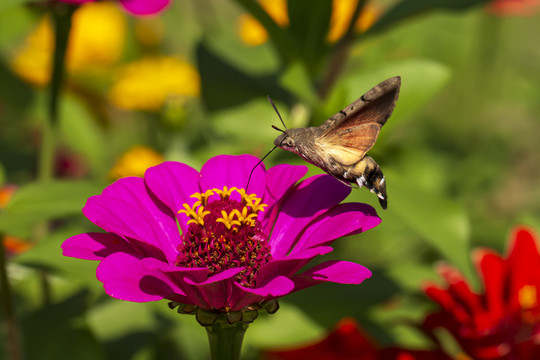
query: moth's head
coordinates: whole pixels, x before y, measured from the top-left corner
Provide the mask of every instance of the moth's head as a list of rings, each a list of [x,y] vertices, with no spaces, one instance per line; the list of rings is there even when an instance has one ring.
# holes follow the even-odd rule
[[[274,141],[274,145],[283,149],[286,150],[295,152],[296,146],[294,139],[288,134],[288,131],[285,131],[279,130],[283,132],[282,134],[277,137]]]

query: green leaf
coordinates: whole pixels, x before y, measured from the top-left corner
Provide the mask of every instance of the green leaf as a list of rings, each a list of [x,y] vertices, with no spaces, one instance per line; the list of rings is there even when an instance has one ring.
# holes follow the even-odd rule
[[[290,65],[284,72],[280,78],[280,85],[292,93],[298,98],[311,104],[315,104],[319,99],[316,93],[308,73],[307,72],[305,66],[297,62]]]
[[[83,291],[59,303],[43,307],[36,311],[25,316],[22,323],[24,340],[27,344],[25,349],[27,359],[50,359],[65,360],[70,359],[93,360],[104,359],[104,354],[100,345],[82,320],[88,300],[88,293]]]
[[[212,122],[219,131],[221,133],[235,138],[239,151],[245,151],[249,148],[265,146],[270,148],[274,139],[277,135],[277,131],[270,126],[279,124],[279,119],[266,98],[261,98],[246,103],[236,107],[218,112],[212,118]],[[288,115],[282,113],[282,117]]]
[[[202,92],[202,98],[207,108],[213,111],[241,104],[254,98],[270,95],[275,99],[287,99],[288,95],[278,84],[277,77],[273,75],[259,76],[248,74],[233,66],[227,63],[211,50],[201,43],[197,49],[197,63],[201,78]]]
[[[259,318],[252,324],[246,333],[245,340],[246,345],[265,348],[290,346],[311,341],[323,334],[324,328],[308,317],[302,308],[290,303],[286,303],[282,301],[280,304],[280,308],[274,315],[263,315],[262,311]]]
[[[471,280],[470,249],[470,225],[468,217],[464,209],[456,203],[438,193],[427,190],[418,186],[414,169],[410,169],[407,173],[395,171],[394,169],[385,168],[385,177],[392,180],[387,183],[390,201],[388,211],[392,211],[419,234],[427,243],[439,252],[452,264],[461,269]]]
[[[402,21],[429,11],[438,10],[449,10],[460,11],[467,10],[472,7],[487,3],[491,0],[403,0],[398,3],[381,17],[365,34],[370,34],[380,32],[386,30],[390,27],[395,25]]]
[[[80,214],[81,210],[89,196],[99,193],[102,187],[94,183],[86,181],[56,181],[45,183],[35,183],[24,186],[18,189],[8,205],[0,215],[0,232],[2,232],[26,238],[31,234],[32,226],[41,221],[60,218],[69,215]]]
[[[82,284],[86,285],[89,289],[95,291],[99,294],[103,293],[102,285],[96,278],[95,273],[98,262],[94,261],[84,260],[63,256],[61,246],[64,241],[70,237],[87,231],[87,229],[82,227],[69,227],[67,228],[60,228],[50,232],[38,243],[28,250],[15,257],[13,262],[29,268],[45,269],[49,272],[69,280],[64,282],[66,288],[79,286]]]
[[[0,14],[5,11],[10,9],[14,7],[21,7],[27,4],[28,0],[2,0],[0,3]]]
[[[421,289],[420,284],[428,280],[438,281],[439,276],[435,271],[433,264],[425,264],[406,262],[393,267],[389,266],[386,269],[386,274],[390,277],[399,285],[410,292],[417,292]]]

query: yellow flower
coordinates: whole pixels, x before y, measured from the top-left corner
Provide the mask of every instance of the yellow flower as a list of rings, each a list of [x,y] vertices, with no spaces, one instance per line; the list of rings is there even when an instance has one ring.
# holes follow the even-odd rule
[[[182,99],[189,97],[198,97],[200,92],[200,79],[197,71],[190,63],[171,57],[157,57],[155,58],[145,58],[124,66],[120,71],[118,77],[109,92],[109,100],[119,107],[130,110],[141,110],[156,111],[160,109],[171,96]]]
[[[246,46],[257,46],[266,42],[268,38],[267,30],[254,18],[251,15],[245,14],[239,17],[238,22],[238,27],[241,40]],[[287,4],[286,0],[260,0],[259,2],[261,6],[276,23],[281,26],[287,26],[289,22],[287,10]]]
[[[330,29],[327,38],[328,42],[335,42],[341,38],[345,33],[351,21],[353,14],[359,0],[334,0],[332,14],[330,22]],[[355,25],[355,30],[358,32],[364,32],[374,24],[380,14],[380,12],[378,8],[370,3],[367,3],[364,7]]]
[[[115,4],[108,2],[93,2],[82,5],[73,15],[71,31],[66,56],[66,68],[72,72],[80,72],[98,66],[107,66],[117,61],[121,54],[124,45],[126,21],[125,16]],[[31,83],[42,86],[47,84],[50,80],[50,74],[54,40],[54,35],[50,19],[46,16],[40,22],[37,27],[26,39],[22,47],[17,50],[12,60],[12,67],[19,76]]]
[[[354,10],[358,3],[358,0],[334,0],[332,4],[332,12],[330,22],[330,28],[327,37],[328,42],[335,42],[341,38],[344,34],[351,21]],[[248,46],[257,46],[266,42],[269,37],[264,27],[255,19],[251,15],[244,14],[238,18],[238,24],[240,37],[243,43]],[[287,5],[286,0],[260,0],[261,5],[266,12],[281,26],[287,26],[289,22],[287,11]],[[364,6],[355,26],[355,30],[359,32],[363,32],[373,25],[380,14],[379,8],[369,3]]]
[[[67,66],[69,70],[76,71],[82,70],[89,66],[97,65],[110,65],[116,62],[120,58],[123,48],[125,40],[126,22],[125,14],[112,2],[92,2],[84,5],[74,13],[71,37],[67,57]]]
[[[15,73],[30,83],[40,86],[46,85],[50,79],[52,46],[53,42],[53,36],[49,18],[45,17],[41,21],[36,29],[27,37],[23,46],[16,52],[11,65]]]
[[[115,180],[123,177],[132,176],[138,176],[142,177],[148,168],[162,163],[164,160],[163,156],[148,147],[139,145],[133,147],[130,149],[120,157],[109,173],[109,177]]]

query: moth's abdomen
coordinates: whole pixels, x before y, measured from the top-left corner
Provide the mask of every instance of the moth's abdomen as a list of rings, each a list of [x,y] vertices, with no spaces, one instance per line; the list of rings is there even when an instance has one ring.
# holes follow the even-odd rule
[[[357,163],[351,171],[349,171],[349,176],[353,176],[360,187],[364,186],[372,192],[376,194],[379,199],[380,204],[383,209],[387,209],[387,204],[386,181],[381,169],[377,163],[369,156],[365,156],[361,161]]]

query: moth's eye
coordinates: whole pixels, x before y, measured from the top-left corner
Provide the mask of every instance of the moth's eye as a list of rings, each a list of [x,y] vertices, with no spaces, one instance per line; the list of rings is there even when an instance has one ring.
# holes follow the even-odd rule
[[[284,144],[285,146],[290,147],[294,147],[294,142],[292,138],[287,138],[286,140],[285,138]]]

